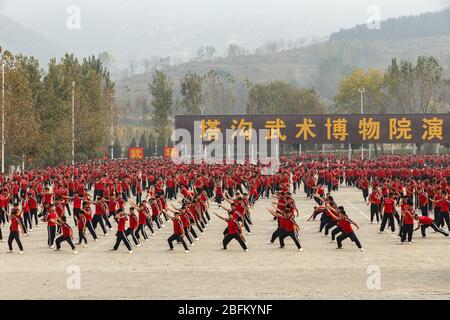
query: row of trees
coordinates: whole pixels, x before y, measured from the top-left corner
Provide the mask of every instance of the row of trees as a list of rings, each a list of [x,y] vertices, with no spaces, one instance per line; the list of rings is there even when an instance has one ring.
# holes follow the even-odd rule
[[[391,63],[385,72],[373,68],[366,71],[358,68],[342,79],[339,86],[339,91],[335,98],[338,113],[360,113],[360,88],[364,88],[364,108],[366,113],[412,113],[449,112],[450,79],[446,78],[444,69],[434,57],[419,57],[415,63],[405,60],[392,59]]]
[[[81,60],[72,55],[67,54],[59,61],[52,59],[49,63],[45,73],[35,58],[21,55],[15,55],[8,51],[3,51],[0,58],[5,64],[5,114],[6,160],[8,164],[19,163],[24,159],[35,165],[48,165],[67,161],[71,159],[72,125],[71,127],[72,86],[75,81],[75,156],[77,160],[91,159],[105,154],[110,143],[109,132],[111,121],[111,107],[114,100],[114,84],[110,79],[109,73],[103,66],[99,58],[91,57]]]

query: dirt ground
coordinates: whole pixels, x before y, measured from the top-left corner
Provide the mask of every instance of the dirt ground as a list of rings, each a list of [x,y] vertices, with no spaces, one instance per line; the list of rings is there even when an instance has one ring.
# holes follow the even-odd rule
[[[168,252],[167,239],[172,230],[171,223],[130,255],[122,245],[118,252],[109,251],[115,242],[114,231],[105,237],[100,234],[98,243],[90,242],[87,248],[78,247],[79,254],[75,256],[65,242],[62,252],[55,252],[46,246],[46,227],[35,228],[31,236],[21,236],[26,251],[24,255],[6,254],[6,243],[0,243],[0,286],[2,290],[1,299],[315,299],[424,299],[450,299],[450,260],[448,254],[450,240],[429,230],[426,240],[415,232],[415,243],[411,245],[397,245],[398,238],[389,232],[378,235],[378,226],[369,224],[368,210],[358,190],[343,188],[334,196],[338,204],[345,206],[348,213],[361,227],[357,234],[366,252],[361,252],[348,240],[344,240],[344,250],[336,250],[336,244],[318,232],[318,221],[306,222],[314,204],[301,193],[295,196],[300,212],[301,240],[304,251],[299,253],[291,240],[286,240],[286,249],[280,250],[277,244],[266,244],[276,226],[265,208],[270,206],[270,200],[260,200],[252,211],[254,223],[251,235],[247,236],[249,252],[244,252],[234,240],[227,251],[221,251],[222,231],[226,226],[224,222],[214,217],[206,232],[187,255],[178,244],[174,252]],[[213,204],[211,211],[220,211]],[[5,226],[3,232],[7,237],[8,232]]]

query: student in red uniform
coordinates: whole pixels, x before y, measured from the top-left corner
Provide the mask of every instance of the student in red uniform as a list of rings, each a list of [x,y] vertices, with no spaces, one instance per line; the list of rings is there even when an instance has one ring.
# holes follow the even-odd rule
[[[442,233],[445,237],[449,237],[449,233],[442,229],[438,228],[434,221],[430,217],[426,216],[421,216],[415,215],[414,218],[418,223],[417,227],[413,230],[416,231],[420,228],[421,229],[422,237],[426,237],[426,230],[429,226],[430,227],[436,232]]]
[[[78,217],[76,221],[76,223],[78,231],[79,236],[79,240],[78,244],[81,245],[84,240],[84,247],[87,247],[88,245],[86,235],[87,217],[83,214],[78,213]]]
[[[241,236],[242,232],[241,226],[238,222],[234,217],[233,212],[229,212],[228,214],[228,218],[221,217],[221,216],[216,213],[215,214],[217,217],[226,222],[227,222],[228,226],[227,228],[228,230],[223,240],[223,250],[227,250],[227,246],[232,239],[235,239],[241,246],[244,251],[248,251],[247,245],[246,245]]]
[[[127,218],[125,213],[123,209],[118,209],[115,218],[116,222],[117,220],[117,225],[116,242],[114,246],[111,250],[113,251],[117,251],[119,246],[122,241],[127,248],[130,255],[133,253],[130,242],[129,241],[126,235],[125,231],[125,227]]]
[[[135,212],[134,206],[130,208],[129,219],[129,226],[125,233],[127,237],[130,235],[131,235],[132,239],[137,247],[141,247],[140,242],[135,233],[139,225],[139,219]]]
[[[375,187],[374,187],[369,197],[370,211],[370,222],[372,225],[375,216],[376,218],[377,224],[379,224],[380,217],[379,214],[379,210],[381,202],[381,196],[377,188]]]
[[[359,231],[359,227],[356,223],[349,219],[345,211],[340,211],[338,216],[336,217],[338,220],[337,226],[338,225],[342,232],[342,234],[338,236],[337,236],[336,240],[337,244],[337,249],[342,249],[342,241],[346,239],[346,238],[350,238],[356,245],[360,250],[362,253],[364,250],[360,242],[353,230],[351,225],[354,225]]]
[[[54,248],[54,244],[56,233],[57,220],[58,218],[55,208],[56,207],[52,204],[48,205],[48,210],[42,221],[47,222],[48,240],[48,246],[52,249]]]
[[[176,212],[173,217],[168,213],[167,212],[168,217],[172,220],[173,224],[173,234],[167,239],[169,246],[169,251],[170,251],[174,250],[173,243],[174,240],[176,240],[182,244],[185,250],[185,254],[190,252],[188,247],[185,241],[184,240],[184,234],[183,223],[181,219],[180,214]]]
[[[34,217],[35,226],[38,227],[38,203],[35,197],[35,195],[33,191],[31,191],[27,193],[27,199],[26,197],[27,204],[30,210],[31,221]]]
[[[8,253],[12,253],[13,251],[13,241],[16,241],[20,251],[18,253],[22,255],[24,253],[22,244],[20,240],[20,232],[24,233],[23,232],[20,221],[20,216],[23,212],[19,210],[17,206],[15,206],[12,210],[12,211],[10,215],[10,233],[8,239],[8,245],[9,249]]]
[[[379,233],[383,233],[387,222],[388,222],[392,232],[393,234],[395,231],[394,215],[395,209],[395,203],[394,194],[389,192],[389,196],[383,199],[382,209],[381,213],[382,217],[382,220]]]
[[[398,243],[400,244],[404,243],[406,240],[407,237],[408,239],[408,244],[412,244],[413,242],[412,238],[413,234],[414,224],[414,213],[413,206],[414,204],[412,199],[408,198],[402,214],[403,214],[403,222],[402,226],[401,241]]]
[[[58,224],[61,226],[62,233],[55,241],[56,247],[56,251],[60,251],[61,249],[61,244],[63,241],[67,241],[73,251],[73,254],[77,254],[77,251],[75,246],[73,243],[73,234],[71,226],[67,223],[67,219],[64,215],[59,218]]]

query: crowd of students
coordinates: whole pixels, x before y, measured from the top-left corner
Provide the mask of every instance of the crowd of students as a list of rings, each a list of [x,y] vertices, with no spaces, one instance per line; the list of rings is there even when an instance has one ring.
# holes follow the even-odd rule
[[[227,249],[231,240],[236,240],[244,250],[248,251],[248,243],[242,231],[251,236],[251,210],[259,198],[270,198],[274,200],[269,212],[277,222],[277,228],[268,243],[274,243],[277,238],[281,248],[285,248],[285,239],[291,238],[300,253],[303,249],[300,240],[299,213],[293,197],[302,187],[308,201],[317,203],[309,220],[314,220],[320,215],[319,231],[331,236],[341,250],[343,241],[348,238],[363,252],[362,246],[353,229],[359,227],[349,216],[344,207],[337,204],[333,196],[342,185],[360,189],[364,200],[369,206],[371,222],[381,223],[379,232],[383,233],[387,225],[393,233],[398,227],[400,243],[413,243],[413,232],[420,229],[424,238],[428,227],[448,237],[450,228],[449,209],[450,155],[411,156],[383,156],[376,160],[346,159],[340,156],[298,156],[282,157],[279,171],[272,175],[265,175],[262,166],[249,164],[233,165],[184,164],[176,165],[169,160],[159,159],[137,160],[119,160],[78,164],[74,166],[60,166],[36,169],[0,176],[0,240],[4,242],[2,230],[9,226],[8,252],[12,252],[14,242],[22,255],[24,251],[20,234],[30,235],[35,228],[45,222],[48,233],[48,248],[59,250],[65,241],[76,255],[76,245],[87,247],[90,241],[98,241],[99,231],[106,236],[113,229],[117,238],[112,250],[118,250],[122,242],[130,253],[149,239],[147,230],[154,236],[156,231],[171,223],[174,233],[167,239],[169,250],[174,250],[174,241],[181,243],[187,254],[207,228],[213,215],[226,222],[227,226],[223,233],[223,249]],[[218,208],[211,212],[211,202],[217,202]],[[227,216],[218,215],[218,210],[226,210]],[[78,234],[76,243],[73,228]]]

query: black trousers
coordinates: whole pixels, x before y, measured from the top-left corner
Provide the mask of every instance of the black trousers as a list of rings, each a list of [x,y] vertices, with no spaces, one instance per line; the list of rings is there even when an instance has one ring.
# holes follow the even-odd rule
[[[115,250],[117,250],[121,242],[123,242],[125,246],[126,246],[129,251],[131,251],[131,245],[124,231],[118,231],[116,234],[116,242],[113,248]]]
[[[440,212],[439,216],[439,220],[436,223],[437,225],[441,227],[445,227],[445,224],[447,224],[447,228],[450,232],[450,222],[449,213],[447,212]]]
[[[129,228],[125,231],[125,235],[128,237],[130,234],[132,238],[132,239],[136,246],[137,245],[140,243],[135,234],[135,230],[130,228]]]
[[[384,231],[386,224],[389,220],[389,225],[391,229],[392,232],[395,232],[395,227],[394,218],[393,214],[389,213],[384,213],[381,224],[380,229],[381,232]]]
[[[56,233],[56,226],[49,226],[47,227],[48,233],[48,246],[52,246],[54,244]]]
[[[278,227],[273,233],[271,238],[270,242],[274,243],[274,242],[276,239],[277,238],[280,236],[283,231],[283,230]]]
[[[150,230],[153,235],[154,231],[152,222],[153,221],[149,218],[146,219],[146,224],[147,226]]]
[[[300,242],[297,235],[298,234],[293,231],[283,231],[280,235],[279,239],[280,243],[280,247],[282,248],[285,246],[284,239],[287,237],[291,237],[292,241],[293,240],[299,250],[301,247]]]
[[[411,242],[413,233],[413,229],[414,225],[412,224],[403,224],[402,229],[401,242],[405,242],[406,238],[408,238],[408,242]]]
[[[8,238],[8,246],[10,251],[14,250],[13,249],[12,245],[14,240],[17,244],[21,252],[22,250],[23,252],[23,247],[21,241],[20,242],[19,232],[17,231],[11,231]]]
[[[379,205],[375,204],[376,203],[371,203],[370,210],[370,212],[371,216],[370,221],[373,222],[375,215],[376,217],[377,222],[379,222]]]
[[[331,235],[333,241],[334,241],[338,233],[342,232],[342,230],[339,226],[337,227],[336,228],[332,230]]]
[[[86,245],[87,243],[87,239],[85,235],[85,231],[83,230],[79,230],[79,240],[78,244],[81,244],[83,240],[84,241]]]
[[[181,242],[185,250],[189,250],[187,246],[186,242],[185,242],[182,234],[173,234],[167,239],[170,249],[173,249],[173,241],[177,240],[177,242]]]
[[[30,209],[31,220],[32,219],[34,218],[35,224],[37,227],[39,223],[38,222],[38,213],[37,215],[38,210],[36,209]]]
[[[437,227],[437,226],[434,222],[430,225],[421,225],[421,232],[423,237],[426,237],[426,232],[425,230],[429,227],[430,227],[435,231],[440,233],[447,237],[449,236],[449,233]]]
[[[67,241],[70,246],[73,249],[71,250],[75,250],[75,245],[74,245],[71,237],[70,236],[66,236],[62,235],[58,237],[55,242],[57,250],[61,248],[61,243],[65,241]]]
[[[237,240],[243,249],[245,250],[248,248],[242,239],[242,237],[238,234],[226,234],[223,240],[223,248],[226,249],[227,249],[227,246],[232,239],[233,239]]]
[[[93,216],[92,225],[94,229],[96,229],[98,224],[100,224],[102,230],[105,235],[107,232],[102,216],[103,215],[95,215]]]
[[[24,214],[24,218],[25,230],[33,229],[32,228],[32,222],[31,213],[29,212],[25,212]]]
[[[97,239],[97,236],[91,221],[87,221],[86,224],[86,228],[88,229],[94,240]]]
[[[135,232],[135,237],[138,239],[140,239],[140,237],[139,233],[141,233],[144,239],[148,239],[148,237],[145,230],[145,225],[143,224],[139,224],[139,225]]]
[[[338,248],[341,248],[342,246],[342,241],[346,239],[346,238],[350,238],[357,246],[357,247],[361,249],[362,247],[360,242],[356,236],[355,232],[347,233],[344,232],[336,238]]]
[[[325,229],[325,235],[328,235],[330,229],[337,225],[336,221],[332,220],[331,220],[326,224]]]

